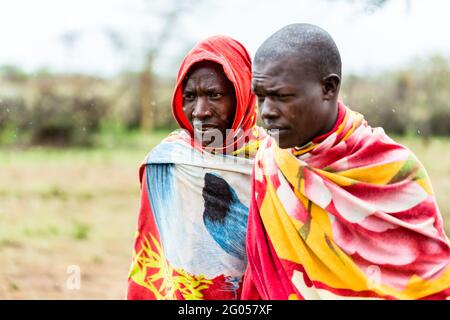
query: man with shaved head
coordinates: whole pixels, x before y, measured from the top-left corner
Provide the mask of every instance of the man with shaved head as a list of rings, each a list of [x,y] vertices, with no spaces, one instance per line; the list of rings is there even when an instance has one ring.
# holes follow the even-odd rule
[[[341,58],[335,42],[325,30],[311,24],[293,24],[283,28],[268,38],[257,51],[254,60],[252,86],[258,99],[261,116],[270,136],[264,140],[255,159],[247,238],[248,267],[244,279],[242,299],[338,299],[361,298],[392,299],[444,299],[450,296],[450,252],[449,241],[444,232],[442,220],[427,173],[421,163],[408,149],[389,138],[381,128],[372,128],[360,114],[349,109],[338,98],[341,81]]]

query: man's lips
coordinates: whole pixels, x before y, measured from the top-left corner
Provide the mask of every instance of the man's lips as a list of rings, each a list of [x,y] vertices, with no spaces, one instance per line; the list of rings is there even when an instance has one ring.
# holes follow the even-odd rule
[[[198,125],[194,124],[193,127],[195,131],[200,132],[204,132],[216,129],[217,131],[218,129],[219,128],[215,125],[211,124],[200,124]]]
[[[193,126],[195,139],[200,140],[198,141],[202,141],[203,145],[205,142],[210,143],[210,141],[221,141],[221,139],[223,139],[221,131],[220,131],[218,126],[212,124],[208,124],[198,125],[194,124]]]
[[[271,135],[279,133],[282,133],[290,130],[289,128],[276,125],[269,125],[271,126],[267,126],[266,128],[269,134]]]

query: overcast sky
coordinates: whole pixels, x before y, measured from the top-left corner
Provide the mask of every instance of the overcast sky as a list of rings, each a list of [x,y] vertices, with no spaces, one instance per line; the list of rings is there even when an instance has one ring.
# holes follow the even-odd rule
[[[175,73],[181,58],[196,41],[214,34],[227,34],[241,41],[248,49],[252,55],[265,38],[286,24],[298,22],[306,22],[318,25],[325,29],[334,37],[342,56],[344,73],[368,73],[408,65],[414,58],[426,57],[437,53],[450,58],[450,0],[391,0],[380,9],[373,12],[366,12],[358,0],[250,0],[203,0],[200,5],[186,11],[176,26],[168,44],[164,46],[155,66],[158,72],[168,75]],[[141,65],[144,49],[152,45],[153,36],[161,27],[161,21],[155,14],[167,2],[156,0],[0,0],[0,65],[13,64],[30,71],[45,67],[55,71],[85,72],[102,75],[112,75],[125,69],[136,69]],[[113,30],[118,33],[125,48],[121,51],[115,50],[111,42],[105,35],[105,30]],[[72,46],[61,36],[75,30],[79,36]]]

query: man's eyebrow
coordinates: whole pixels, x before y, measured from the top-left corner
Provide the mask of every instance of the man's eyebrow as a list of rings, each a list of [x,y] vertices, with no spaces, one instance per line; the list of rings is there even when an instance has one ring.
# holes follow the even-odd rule
[[[252,84],[252,91],[265,92],[267,91],[259,85],[255,84]]]
[[[278,94],[279,91],[283,89],[284,88],[279,86],[275,87],[263,88],[260,86],[256,85],[251,88],[255,91],[257,91],[265,93],[267,95],[271,95]]]
[[[285,89],[285,87],[281,86],[276,86],[272,87],[267,90],[269,93],[272,92],[277,92],[283,89]]]
[[[210,90],[208,89],[220,90],[218,89],[223,89],[223,87],[217,84],[213,84],[205,86],[205,89]]]
[[[259,81],[261,80],[256,77],[253,77],[252,84],[252,90],[257,89],[266,92],[274,92],[286,88],[286,86],[275,82],[271,80],[266,82]]]
[[[251,83],[253,89],[254,88],[261,88],[263,86],[263,82],[258,79],[257,80],[254,76]]]
[[[224,88],[217,86],[212,86],[210,87],[206,87],[204,91],[208,93],[226,93],[230,91],[228,88]]]

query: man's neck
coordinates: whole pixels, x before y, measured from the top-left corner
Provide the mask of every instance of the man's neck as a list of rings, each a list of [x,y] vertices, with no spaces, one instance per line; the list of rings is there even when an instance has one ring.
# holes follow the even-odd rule
[[[336,100],[333,107],[332,106],[332,111],[327,124],[322,132],[324,132],[324,133],[317,136],[313,139],[312,140],[313,143],[319,143],[323,141],[324,140],[336,130],[342,121],[343,119],[344,114],[343,110],[340,106]]]

